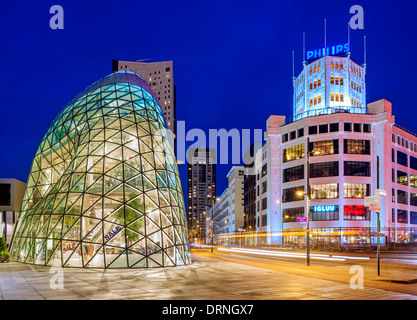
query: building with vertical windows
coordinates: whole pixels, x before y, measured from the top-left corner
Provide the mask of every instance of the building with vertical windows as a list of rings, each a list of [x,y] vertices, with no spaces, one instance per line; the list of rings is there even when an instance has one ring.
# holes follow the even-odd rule
[[[325,56],[313,61],[304,64],[302,72],[293,80],[294,94],[294,106],[293,113],[295,119],[325,114],[341,112],[359,113],[361,114],[366,113],[366,92],[365,81],[366,67],[358,64],[350,59],[350,53],[343,56]]]
[[[295,232],[304,230],[307,204],[303,192],[310,195],[309,214],[313,245],[341,246],[369,246],[376,243],[377,214],[365,206],[365,197],[375,195],[376,189],[383,189],[387,195],[381,198],[381,231],[383,244],[417,242],[417,133],[405,128],[396,122],[391,103],[384,99],[366,104],[365,67],[353,62],[348,54],[344,56],[326,56],[304,63],[302,72],[294,80],[294,95],[293,118],[271,114],[266,123],[265,145],[256,151],[254,167],[256,183],[256,230],[260,235],[258,242],[269,244],[302,244],[305,240],[304,234]]]
[[[10,244],[13,226],[14,226],[19,216],[20,211],[24,194],[26,187],[26,183],[20,181],[16,179],[0,179],[0,237],[5,236],[6,242],[8,244]]]
[[[211,207],[216,199],[216,154],[215,149],[195,148],[190,148],[187,150],[188,172],[188,228],[190,241],[204,242],[206,237],[206,207]]]
[[[244,217],[244,180],[245,178],[243,166],[233,166],[227,174],[228,186],[223,192],[220,197],[215,200],[213,207],[206,207],[206,231],[206,239],[207,243],[210,243],[211,231],[207,229],[212,227],[212,217],[214,222],[213,229],[216,244],[223,244],[230,243],[229,235],[244,231],[245,222]]]
[[[138,61],[125,61],[113,60],[113,64],[112,71],[115,72],[123,70],[130,70],[140,75],[152,89],[156,96],[160,105],[166,121],[168,129],[175,135],[176,133],[176,89],[174,81],[173,65],[173,61],[150,62]]]

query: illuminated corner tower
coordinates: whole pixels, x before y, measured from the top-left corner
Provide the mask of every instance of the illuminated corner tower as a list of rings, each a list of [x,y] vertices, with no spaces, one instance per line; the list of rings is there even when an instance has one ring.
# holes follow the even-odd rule
[[[293,79],[294,94],[293,109],[294,121],[307,117],[340,112],[344,112],[366,114],[366,94],[365,81],[366,65],[361,66],[350,59],[349,44],[344,44],[307,52],[307,60],[303,62],[303,69],[301,73]]]

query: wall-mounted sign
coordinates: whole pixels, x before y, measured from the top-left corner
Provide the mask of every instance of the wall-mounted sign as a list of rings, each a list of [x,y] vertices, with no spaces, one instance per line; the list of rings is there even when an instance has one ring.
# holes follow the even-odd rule
[[[296,217],[296,221],[299,222],[307,222],[307,217]]]
[[[307,51],[307,60],[323,57],[327,55],[336,55],[341,53],[345,53],[349,51],[349,43],[347,43],[343,45],[337,45],[320,49]]]
[[[337,212],[339,208],[338,209],[338,205],[321,205],[317,206],[312,206],[311,209],[314,212]]]

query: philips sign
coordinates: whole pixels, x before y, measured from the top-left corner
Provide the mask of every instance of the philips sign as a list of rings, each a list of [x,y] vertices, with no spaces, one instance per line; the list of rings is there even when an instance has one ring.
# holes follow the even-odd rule
[[[343,45],[337,45],[320,49],[309,51],[307,51],[307,60],[323,57],[327,55],[336,55],[341,53],[345,53],[349,51],[349,43],[347,43]]]

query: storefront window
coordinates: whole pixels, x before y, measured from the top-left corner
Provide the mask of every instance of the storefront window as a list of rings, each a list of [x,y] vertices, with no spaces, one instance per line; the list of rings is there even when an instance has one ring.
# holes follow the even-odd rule
[[[304,179],[304,165],[300,165],[295,167],[289,168],[283,170],[283,180],[284,184],[286,182],[294,181],[302,179]]]
[[[363,154],[370,155],[370,142],[369,140],[349,139],[344,139],[344,153],[347,154]]]
[[[408,214],[407,210],[403,210],[399,209],[397,211],[397,222],[400,223],[408,223]]]
[[[283,222],[296,222],[298,216],[299,217],[304,217],[304,207],[297,207],[295,208],[289,208],[283,209]]]
[[[310,156],[316,156],[327,155],[338,154],[339,152],[339,147],[338,140],[336,139],[334,140],[329,140],[310,142],[309,144],[309,148]]]
[[[408,176],[406,172],[404,172],[397,170],[397,183],[404,185],[408,185]]]
[[[370,176],[371,174],[370,168],[370,164],[369,162],[351,161],[344,161],[344,175],[347,176]]]
[[[334,183],[330,184],[325,184],[311,185],[310,187],[310,191],[311,199],[333,199],[338,198],[338,185],[337,183]]]
[[[305,151],[304,148],[304,144],[300,144],[283,150],[283,161],[284,163],[302,158],[304,158]]]
[[[370,194],[370,184],[354,183],[344,183],[344,198],[365,198],[365,196],[369,196]]]
[[[338,176],[339,174],[339,165],[338,161],[333,161],[335,162],[328,162],[316,163],[310,164],[310,177],[312,178],[325,177]]]
[[[344,208],[344,220],[369,220],[370,218],[369,210],[364,206],[354,205],[345,205]]]

